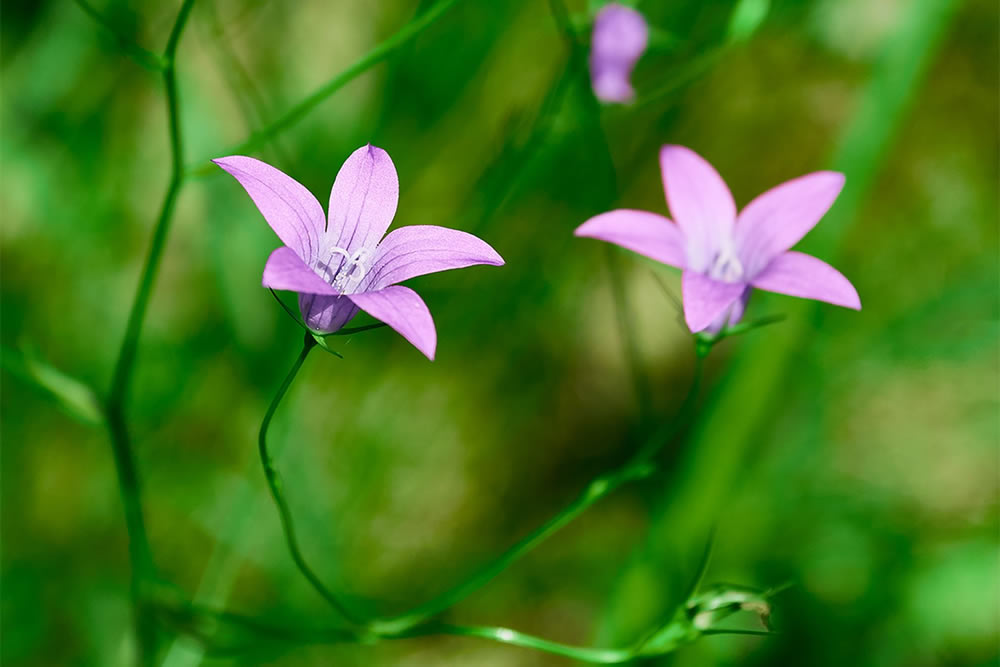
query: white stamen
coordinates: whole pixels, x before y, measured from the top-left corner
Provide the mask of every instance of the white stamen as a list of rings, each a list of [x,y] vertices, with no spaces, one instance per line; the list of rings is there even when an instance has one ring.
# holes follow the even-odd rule
[[[709,269],[708,274],[711,278],[724,282],[732,283],[739,282],[743,279],[744,271],[742,264],[734,251],[731,247],[724,246],[716,256]]]
[[[328,275],[327,279],[331,285],[343,293],[352,293],[362,281],[370,268],[368,265],[371,258],[371,252],[365,248],[361,248],[352,255],[345,249],[338,246],[331,246],[328,250],[330,254],[325,266],[326,274],[330,273],[334,257],[338,255],[345,258],[334,275]]]

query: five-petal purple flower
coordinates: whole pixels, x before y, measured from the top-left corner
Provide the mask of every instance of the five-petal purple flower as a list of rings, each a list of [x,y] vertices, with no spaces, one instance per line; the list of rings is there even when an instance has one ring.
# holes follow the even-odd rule
[[[754,198],[739,214],[726,183],[709,163],[688,148],[668,145],[660,150],[660,161],[667,202],[676,222],[651,212],[621,209],[594,216],[574,231],[575,235],[605,240],[682,270],[682,288],[685,319],[692,332],[715,331],[740,321],[752,288],[823,301],[860,310],[861,302],[853,285],[833,267],[812,256],[790,250],[827,212],[844,186],[844,175],[830,171],[816,172],[788,181]]]
[[[412,289],[396,284],[415,276],[478,264],[503,265],[504,261],[491,246],[469,233],[436,226],[416,225],[399,228],[383,237],[396,212],[399,188],[397,173],[387,152],[369,144],[356,150],[341,167],[331,190],[328,216],[324,215],[321,205],[305,187],[281,171],[253,158],[241,156],[222,157],[213,161],[239,181],[284,245],[270,254],[263,272],[264,287],[299,292],[299,305],[306,324],[314,331],[326,333],[338,331],[361,309],[396,330],[432,361],[435,355],[437,337],[434,323],[426,304]]]
[[[595,17],[589,62],[592,86],[596,97],[605,102],[629,103],[634,97],[634,91],[629,80],[633,69],[647,47],[648,39],[648,26],[642,14],[632,8],[616,3],[611,3],[602,8]]]

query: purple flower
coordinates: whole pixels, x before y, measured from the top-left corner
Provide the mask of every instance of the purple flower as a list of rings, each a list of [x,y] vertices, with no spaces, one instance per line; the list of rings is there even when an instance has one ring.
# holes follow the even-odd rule
[[[396,169],[385,150],[369,145],[357,149],[341,167],[331,191],[328,218],[319,203],[306,188],[282,172],[258,160],[240,155],[220,158],[213,161],[239,181],[284,245],[270,254],[263,272],[264,287],[299,292],[299,305],[306,324],[315,331],[327,333],[339,330],[361,309],[393,328],[432,361],[435,354],[437,336],[433,320],[425,303],[412,289],[396,284],[419,275],[478,264],[504,265],[504,261],[489,245],[471,234],[438,226],[418,225],[399,228],[382,238],[396,213],[399,187]]]
[[[734,200],[724,181],[710,164],[688,148],[667,145],[660,150],[660,161],[667,202],[676,222],[650,212],[621,209],[595,216],[575,230],[575,235],[611,242],[682,270],[682,288],[685,319],[692,332],[715,331],[740,321],[752,287],[861,310],[860,298],[852,284],[834,268],[811,256],[790,250],[828,211],[844,185],[844,175],[826,170],[809,174],[779,185],[753,199],[738,215]]]
[[[630,102],[634,97],[634,91],[629,81],[633,69],[646,48],[648,41],[648,27],[642,15],[634,9],[615,3],[605,5],[595,17],[589,62],[593,89],[596,97],[605,102]]]

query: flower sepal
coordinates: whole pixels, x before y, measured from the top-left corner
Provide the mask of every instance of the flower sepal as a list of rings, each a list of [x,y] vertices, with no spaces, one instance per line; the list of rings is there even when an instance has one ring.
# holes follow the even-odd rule
[[[668,624],[650,634],[647,639],[641,641],[635,652],[636,657],[654,657],[673,652],[682,646],[697,640],[701,634],[690,621],[682,606],[675,613]]]
[[[728,584],[713,586],[701,593],[691,596],[688,601],[677,609],[667,624],[651,633],[647,638],[640,641],[635,650],[635,657],[653,657],[673,652],[682,646],[693,642],[704,635],[733,634],[766,635],[774,634],[770,628],[769,621],[771,610],[769,598],[785,588],[781,587],[762,592],[746,587]],[[717,627],[718,622],[742,611],[757,614],[764,630],[750,630]]]
[[[752,330],[784,321],[786,317],[783,313],[759,318],[754,320],[740,322],[736,324],[727,326],[715,333],[704,331],[695,333],[696,350],[699,356],[705,357],[713,346],[726,338],[744,334]]]
[[[716,585],[693,597],[686,603],[686,614],[694,629],[700,633],[715,628],[718,622],[738,612],[747,611],[756,614],[765,630],[770,631],[769,619],[771,612],[770,597],[783,588],[763,592],[739,585],[729,584],[725,585]]]
[[[324,334],[307,329],[307,336],[310,336],[317,346],[323,349],[329,353],[343,360],[343,356],[331,347],[328,345],[327,338],[332,334]]]

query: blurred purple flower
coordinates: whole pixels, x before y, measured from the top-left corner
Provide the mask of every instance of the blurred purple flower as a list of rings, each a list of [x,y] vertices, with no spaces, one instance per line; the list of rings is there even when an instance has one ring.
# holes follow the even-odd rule
[[[488,244],[469,233],[437,226],[417,225],[398,228],[383,238],[396,212],[399,187],[396,169],[386,151],[368,144],[356,150],[341,167],[331,190],[328,219],[315,197],[302,185],[276,168],[244,155],[220,158],[213,161],[239,181],[284,245],[272,252],[263,271],[264,287],[299,292],[299,305],[306,324],[315,331],[327,333],[339,330],[361,309],[393,328],[432,361],[435,355],[437,332],[426,304],[412,289],[396,284],[419,275],[480,264],[503,265],[504,261]]]
[[[592,87],[597,98],[605,102],[629,103],[634,97],[634,91],[629,81],[633,69],[646,48],[648,41],[648,28],[645,20],[639,12],[627,6],[611,3],[601,9],[595,17],[591,43],[590,64]]]
[[[660,161],[667,202],[676,222],[651,212],[621,209],[595,216],[575,230],[575,235],[605,240],[682,270],[682,288],[685,319],[692,332],[715,331],[740,321],[752,288],[823,301],[860,310],[860,299],[853,285],[833,267],[809,255],[789,250],[812,228],[830,208],[844,185],[844,175],[829,171],[816,172],[788,181],[754,198],[738,215],[734,200],[724,181],[710,164],[688,148],[667,145],[660,150]]]

